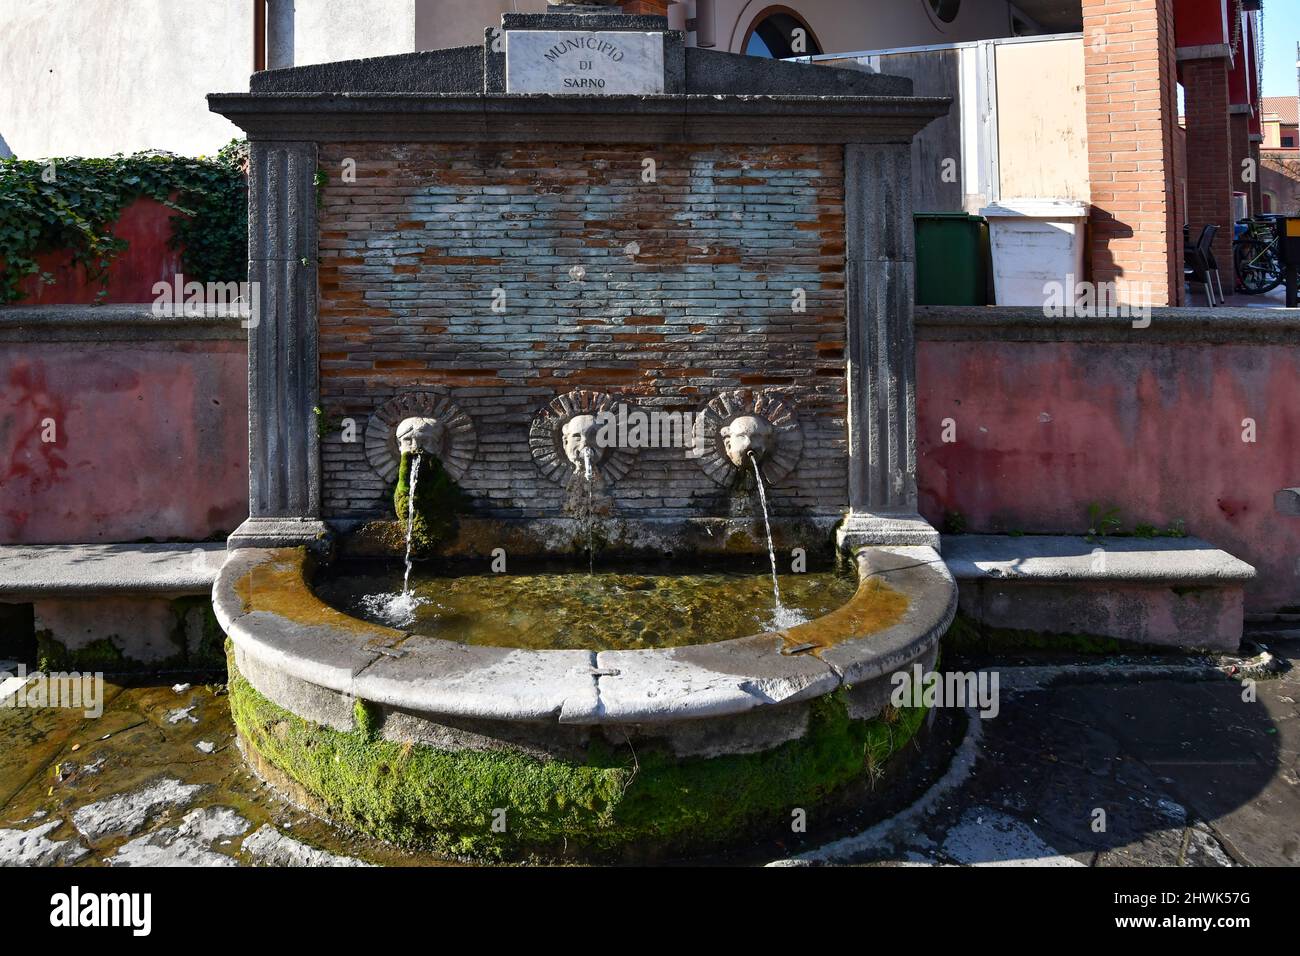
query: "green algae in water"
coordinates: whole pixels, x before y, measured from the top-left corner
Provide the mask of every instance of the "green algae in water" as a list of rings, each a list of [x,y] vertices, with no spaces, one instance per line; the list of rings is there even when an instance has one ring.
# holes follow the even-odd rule
[[[592,573],[563,565],[520,567],[508,573],[469,573],[451,566],[418,567],[411,580],[416,601],[402,603],[407,614],[414,604],[414,620],[395,621],[385,616],[385,608],[402,589],[401,570],[391,565],[346,561],[330,568],[314,586],[319,596],[334,607],[375,623],[402,627],[416,634],[476,645],[533,649],[637,650],[710,643],[768,631],[774,626],[771,572],[764,564],[697,567],[682,571],[655,564],[621,565]],[[779,576],[784,604],[810,621],[842,606],[854,595],[858,581],[851,571],[811,570]]]

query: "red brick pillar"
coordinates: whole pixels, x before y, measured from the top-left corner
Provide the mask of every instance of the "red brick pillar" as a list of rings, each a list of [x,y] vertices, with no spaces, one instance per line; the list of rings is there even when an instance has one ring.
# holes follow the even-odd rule
[[[673,0],[626,0],[622,5],[622,12],[627,14],[666,16],[667,9]],[[575,0],[577,4],[582,0]]]
[[[1152,306],[1175,305],[1182,301],[1182,226],[1177,220],[1174,191],[1174,138],[1177,121],[1177,89],[1172,0],[1082,0],[1084,43],[1086,111],[1091,202],[1091,275],[1094,282],[1144,283],[1150,290]]]
[[[1248,214],[1252,214],[1256,211],[1251,202],[1250,160],[1251,156],[1249,137],[1249,114],[1245,112],[1238,112],[1234,106],[1230,118],[1230,144],[1233,191],[1245,193],[1247,197]]]
[[[1254,171],[1255,177],[1250,189],[1251,195],[1251,210],[1253,215],[1257,215],[1263,212],[1262,195],[1262,171],[1260,151],[1260,142],[1257,134],[1252,134],[1257,138],[1252,138],[1249,143],[1249,153]]]
[[[1231,194],[1238,177],[1233,174],[1227,60],[1223,57],[1183,60],[1181,67],[1186,117],[1188,218],[1193,242],[1207,223],[1220,226],[1213,246],[1225,294],[1233,291]]]

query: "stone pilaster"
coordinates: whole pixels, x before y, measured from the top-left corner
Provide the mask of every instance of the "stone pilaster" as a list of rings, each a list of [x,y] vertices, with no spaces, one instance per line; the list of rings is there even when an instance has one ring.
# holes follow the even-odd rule
[[[836,536],[841,547],[885,544],[938,546],[938,533],[918,514],[916,480],[915,363],[913,312],[915,271],[910,172],[910,145],[901,144],[848,144],[845,148],[846,285],[848,437],[850,510]]]
[[[273,547],[321,543],[326,529],[321,521],[318,428],[315,409],[318,403],[316,170],[318,153],[314,143],[254,141],[250,148],[249,195],[249,275],[260,308],[248,331],[249,409],[250,518],[230,537],[229,547]]]

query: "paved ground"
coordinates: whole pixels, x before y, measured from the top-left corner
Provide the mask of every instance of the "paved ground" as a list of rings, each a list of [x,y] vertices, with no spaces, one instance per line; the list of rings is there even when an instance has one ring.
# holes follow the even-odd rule
[[[1256,684],[1257,700],[1242,701],[1243,686],[1202,662],[1171,662],[1170,658],[1066,666],[1058,659],[981,662],[999,671],[1002,706],[997,718],[952,724],[962,743],[943,776],[918,803],[891,820],[781,863],[1116,865],[1175,865],[1300,864],[1300,668]],[[277,799],[242,767],[220,685],[168,685],[110,688],[103,716],[93,720],[71,710],[0,709],[0,864],[138,865],[156,863],[285,865],[438,864],[439,860],[405,854],[359,837],[342,834]]]
[[[1285,286],[1279,286],[1269,292],[1261,295],[1247,295],[1238,293],[1226,294],[1224,306],[1234,308],[1263,308],[1278,309],[1285,308]],[[1191,294],[1187,302],[1188,306],[1205,307],[1205,299],[1200,287],[1196,286],[1196,291]]]

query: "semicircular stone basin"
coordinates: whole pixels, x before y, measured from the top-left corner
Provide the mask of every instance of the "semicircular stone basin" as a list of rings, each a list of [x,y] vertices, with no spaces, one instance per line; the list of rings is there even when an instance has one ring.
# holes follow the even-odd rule
[[[229,640],[231,711],[247,757],[266,779],[308,808],[387,840],[469,858],[622,858],[687,854],[724,847],[757,832],[789,827],[792,812],[826,803],[880,779],[891,758],[925,724],[924,709],[891,705],[895,673],[933,666],[939,640],[956,611],[956,585],[936,551],[926,547],[874,547],[856,552],[857,584],[849,583],[821,616],[790,628],[733,636],[704,616],[686,644],[670,638],[645,647],[619,642],[534,650],[511,638],[451,640],[367,621],[332,607],[313,590],[313,580],[327,577],[304,548],[233,550],[214,585],[214,607]]]

